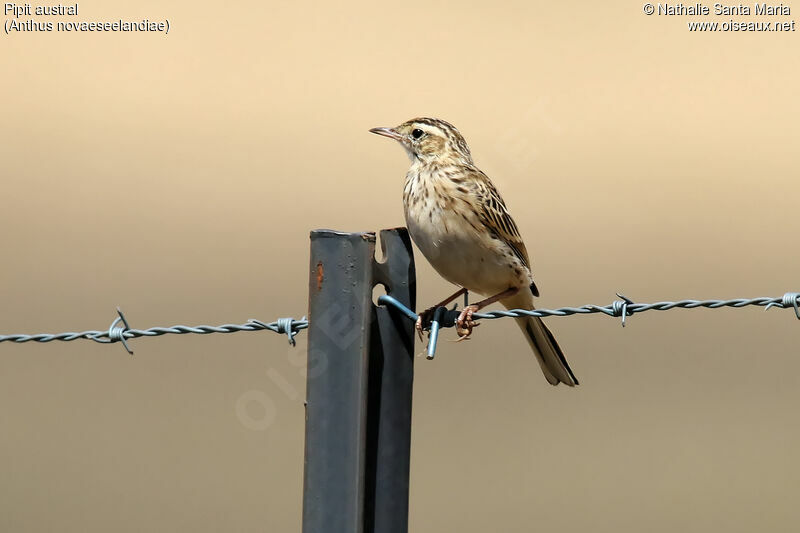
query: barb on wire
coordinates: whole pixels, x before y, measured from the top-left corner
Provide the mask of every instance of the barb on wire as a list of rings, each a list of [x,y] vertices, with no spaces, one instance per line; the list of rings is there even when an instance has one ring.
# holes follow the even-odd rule
[[[617,292],[616,295],[623,300],[617,300],[612,303],[613,316],[621,316],[621,326],[625,328],[626,320],[626,316],[629,316],[633,314],[633,311],[629,311],[628,306],[629,304],[633,305],[635,303],[633,301]]]
[[[99,343],[111,343],[121,341],[124,347],[130,355],[133,355],[133,351],[129,347],[125,338],[125,333],[130,330],[129,324],[123,313],[119,307],[117,307],[118,316],[111,324],[105,335],[108,338],[101,338],[101,335],[88,337],[92,340]],[[116,326],[121,320],[123,323],[124,327]]]
[[[261,321],[254,319],[249,319],[249,322],[262,326],[264,329],[268,329],[280,334],[286,334],[288,338],[288,341],[291,346],[296,346],[295,336],[299,331],[301,329],[307,328],[308,323],[305,315],[299,322],[291,318],[279,318],[273,323],[275,327],[273,329],[272,324],[267,324]],[[306,324],[301,327],[300,324]]]
[[[601,313],[614,317],[622,317],[622,326],[625,327],[625,317],[650,310],[663,311],[679,308],[689,309],[698,308],[718,309],[724,307],[740,308],[750,306],[759,306],[768,309],[772,307],[793,308],[798,319],[800,319],[800,292],[787,292],[781,297],[761,297],[747,299],[743,298],[724,300],[696,300],[664,301],[652,303],[637,303],[618,293],[618,297],[623,299],[604,306],[590,304],[578,307],[565,307],[554,309],[540,309],[528,310],[516,309],[505,311],[500,310],[472,314],[473,319],[492,319],[529,316],[538,317],[561,316]],[[454,327],[460,311],[439,308],[428,328],[430,332],[427,355],[428,359],[433,359],[439,333],[441,327]],[[412,320],[417,320],[418,315],[397,300],[388,295],[381,295],[378,299],[379,304],[393,307]]]
[[[771,307],[775,306],[785,308],[793,307],[797,318],[800,319],[800,309],[799,305],[800,301],[800,293],[794,292],[788,292],[783,295],[780,303],[772,302],[766,305],[765,310]]]

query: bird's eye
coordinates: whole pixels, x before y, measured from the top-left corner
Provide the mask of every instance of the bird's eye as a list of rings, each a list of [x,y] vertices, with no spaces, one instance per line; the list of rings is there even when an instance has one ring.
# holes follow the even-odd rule
[[[411,135],[414,139],[418,139],[421,138],[424,133],[422,130],[418,129],[414,129],[411,133]]]

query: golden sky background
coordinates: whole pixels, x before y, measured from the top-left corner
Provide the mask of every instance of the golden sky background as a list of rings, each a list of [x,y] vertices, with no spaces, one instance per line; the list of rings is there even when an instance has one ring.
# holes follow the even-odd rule
[[[320,227],[359,232],[402,225],[401,189],[408,161],[399,147],[366,131],[422,115],[443,117],[462,129],[478,165],[497,183],[527,243],[544,307],[610,303],[618,291],[637,301],[776,296],[799,288],[797,238],[799,112],[798,33],[690,33],[684,17],[644,16],[641,3],[449,2],[241,3],[82,1],[78,20],[170,19],[170,34],[1,34],[2,81],[0,334],[107,329],[119,304],[133,327],[235,323],[306,314],[309,230]],[[796,531],[800,522],[797,418],[800,326],[792,311],[751,309],[656,311],[630,317],[626,327],[603,315],[547,319],[582,384],[576,389],[548,387],[516,326],[510,319],[486,323],[469,343],[441,342],[435,362],[418,359],[415,383],[410,526],[413,533],[555,530],[565,532]],[[284,337],[264,332],[132,340],[133,358],[120,347],[81,342],[0,346],[0,531],[299,531],[301,518],[305,334],[292,349]],[[418,255],[418,302],[428,306],[452,290]],[[272,411],[240,413],[243,398],[260,398]],[[260,431],[246,421],[267,414],[270,423]]]

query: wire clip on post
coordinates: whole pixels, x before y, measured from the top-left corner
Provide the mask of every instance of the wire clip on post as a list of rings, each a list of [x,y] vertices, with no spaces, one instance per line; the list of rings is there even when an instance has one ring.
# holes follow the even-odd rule
[[[444,307],[438,307],[434,312],[429,331],[429,339],[427,349],[427,359],[432,360],[434,357],[441,325],[445,314],[448,310]]]

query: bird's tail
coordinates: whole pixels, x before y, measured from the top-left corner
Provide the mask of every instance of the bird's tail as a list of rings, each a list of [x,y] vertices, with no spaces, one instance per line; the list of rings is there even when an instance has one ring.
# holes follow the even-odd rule
[[[563,383],[571,387],[579,384],[569,366],[563,353],[554,337],[540,317],[520,317],[515,319],[525,335],[535,355],[548,382],[552,385]],[[500,301],[508,309],[533,309],[533,294],[527,287],[514,296]]]

